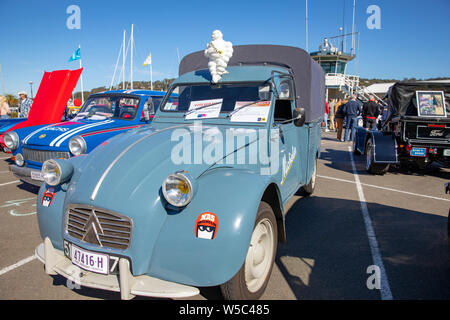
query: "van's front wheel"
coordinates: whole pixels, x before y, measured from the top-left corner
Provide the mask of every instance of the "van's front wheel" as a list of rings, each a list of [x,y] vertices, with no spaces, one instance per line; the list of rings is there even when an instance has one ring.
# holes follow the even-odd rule
[[[270,205],[262,200],[259,207],[249,247],[245,261],[241,268],[233,278],[221,285],[221,290],[224,298],[228,300],[254,300],[259,299],[264,292],[269,280],[272,270],[275,258],[277,246],[277,225],[273,211]]]

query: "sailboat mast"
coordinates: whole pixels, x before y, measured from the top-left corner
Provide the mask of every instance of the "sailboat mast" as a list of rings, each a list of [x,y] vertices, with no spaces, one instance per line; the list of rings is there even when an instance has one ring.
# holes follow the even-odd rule
[[[134,39],[133,32],[134,26],[132,23],[131,30],[131,59],[130,68],[131,68],[130,72],[131,90],[133,90],[133,55]]]
[[[352,28],[352,43],[351,54],[354,54],[355,46],[355,12],[356,0],[353,0],[353,11]]]
[[[341,46],[341,50],[342,52],[346,52],[345,41],[345,22],[345,0],[343,2],[343,8],[342,25],[342,31]]]
[[[306,0],[306,20],[305,18],[306,26],[306,51],[309,52],[308,43],[309,42],[308,39],[308,0]]]
[[[152,64],[150,64],[150,79],[151,89],[153,92],[153,84],[152,69]]]
[[[83,80],[83,76],[82,71],[80,75],[81,85],[81,90],[82,104],[84,104],[84,95]],[[80,70],[82,67],[82,60],[80,56],[79,62]],[[81,49],[81,45],[78,46],[79,50]]]
[[[122,49],[123,47],[122,56],[122,70],[123,90],[125,90],[125,44],[126,34],[126,30],[124,30],[123,33],[123,40]]]

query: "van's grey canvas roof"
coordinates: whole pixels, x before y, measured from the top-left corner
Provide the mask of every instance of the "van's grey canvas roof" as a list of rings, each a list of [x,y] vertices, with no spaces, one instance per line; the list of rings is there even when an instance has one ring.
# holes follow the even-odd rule
[[[325,101],[325,78],[323,70],[319,64],[313,60],[307,52],[300,48],[288,46],[270,45],[241,45],[233,47],[233,55],[229,62],[228,66],[251,65],[269,65],[280,66],[289,69],[293,76],[296,88],[297,106],[305,108],[306,114],[306,122],[311,122],[323,120]],[[182,60],[179,67],[179,75],[198,70],[207,69],[209,60],[204,55],[204,51],[198,51],[185,56]]]

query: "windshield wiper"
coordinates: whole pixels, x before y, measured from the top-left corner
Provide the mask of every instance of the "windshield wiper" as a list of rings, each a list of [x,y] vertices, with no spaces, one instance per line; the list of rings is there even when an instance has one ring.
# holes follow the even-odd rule
[[[242,109],[255,104],[260,102],[267,101],[267,100],[262,99],[264,100],[259,100],[246,104],[242,106],[237,109],[235,109],[226,116],[229,118],[234,114],[241,110]]]
[[[219,104],[220,104],[224,101],[219,101],[221,102],[218,102],[211,104],[203,106],[200,107],[195,109],[189,110],[184,113],[184,116],[186,116],[198,110],[199,110],[213,106]]]

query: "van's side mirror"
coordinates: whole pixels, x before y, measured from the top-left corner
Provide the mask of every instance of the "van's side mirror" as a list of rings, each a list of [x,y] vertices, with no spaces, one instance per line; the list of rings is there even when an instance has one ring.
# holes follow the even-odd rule
[[[303,108],[295,108],[293,113],[294,125],[298,127],[300,127],[304,125],[306,119],[305,114],[305,109]]]

